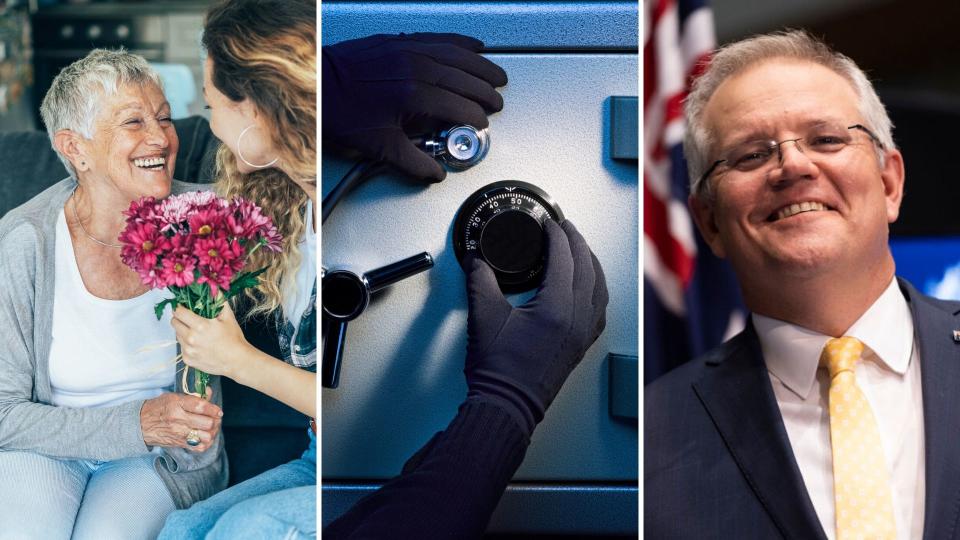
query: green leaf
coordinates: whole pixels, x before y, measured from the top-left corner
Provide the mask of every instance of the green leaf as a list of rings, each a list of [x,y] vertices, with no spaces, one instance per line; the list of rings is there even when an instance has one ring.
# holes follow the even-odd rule
[[[195,377],[194,386],[195,392],[201,396],[206,396],[206,388],[208,384],[209,380],[209,374],[199,370],[195,370]]]
[[[176,299],[171,298],[169,299],[165,299],[155,305],[155,314],[158,320],[161,319],[165,308],[168,304],[171,305],[171,309],[175,311],[177,304]]]
[[[188,287],[190,291],[194,296],[198,296],[203,294],[205,286],[204,284],[199,283],[195,282],[191,283]]]
[[[231,298],[242,292],[245,289],[255,287],[259,284],[259,276],[266,271],[267,267],[264,267],[260,269],[252,272],[244,272],[235,277],[230,284],[230,289],[227,293],[227,297]]]

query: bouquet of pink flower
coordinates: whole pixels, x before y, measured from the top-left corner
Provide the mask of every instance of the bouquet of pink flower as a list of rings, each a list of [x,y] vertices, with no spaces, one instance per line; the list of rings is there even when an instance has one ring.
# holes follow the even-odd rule
[[[174,310],[179,304],[206,318],[216,318],[227,300],[246,289],[257,285],[259,276],[267,267],[252,271],[243,271],[248,256],[261,247],[277,252],[281,250],[281,237],[270,219],[252,202],[239,197],[228,201],[211,192],[197,191],[172,196],[159,201],[149,196],[133,202],[125,213],[127,225],[118,238],[123,246],[121,254],[122,261],[138,273],[143,283],[153,288],[167,288],[174,296],[155,305],[155,315],[160,319],[167,304]],[[194,384],[196,393],[204,397],[209,375],[197,369]]]

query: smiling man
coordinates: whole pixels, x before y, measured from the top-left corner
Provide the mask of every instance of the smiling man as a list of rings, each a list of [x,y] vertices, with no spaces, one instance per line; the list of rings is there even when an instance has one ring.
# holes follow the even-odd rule
[[[866,75],[849,59],[800,31],[758,36],[726,46],[718,51],[684,103],[689,131],[684,144],[691,175],[690,209],[708,245],[716,255],[730,259],[751,315],[747,329],[718,348],[659,379],[645,390],[645,533],[652,538],[951,538],[960,501],[960,397],[959,318],[960,304],[927,298],[897,277],[888,242],[888,225],[897,219],[904,188],[904,162],[892,139],[892,124]]]

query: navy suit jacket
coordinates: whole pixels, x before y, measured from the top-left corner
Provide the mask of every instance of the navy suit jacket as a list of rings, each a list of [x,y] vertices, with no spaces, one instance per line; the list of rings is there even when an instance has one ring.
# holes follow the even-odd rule
[[[644,531],[647,539],[826,539],[798,468],[773,391],[755,330],[750,323],[743,332],[706,355],[672,371],[645,388],[644,423]],[[954,338],[954,331],[960,328],[960,303],[927,298],[902,279],[899,285],[909,303],[913,317],[921,368],[926,468],[924,540],[955,539],[960,509],[960,344]]]

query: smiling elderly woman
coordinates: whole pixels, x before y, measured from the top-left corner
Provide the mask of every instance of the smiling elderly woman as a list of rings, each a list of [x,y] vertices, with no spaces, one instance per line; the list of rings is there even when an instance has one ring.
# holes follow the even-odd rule
[[[155,538],[169,512],[209,496],[226,486],[226,470],[218,405],[176,392],[172,349],[143,347],[175,339],[168,316],[157,322],[152,307],[163,295],[140,284],[137,274],[122,264],[117,240],[129,203],[143,196],[164,197],[184,186],[172,180],[178,140],[158,77],[141,57],[124,52],[96,50],[59,73],[40,108],[53,145],[72,175],[0,219],[0,402],[0,536],[22,538]],[[199,446],[189,446],[186,439],[199,436]]]

